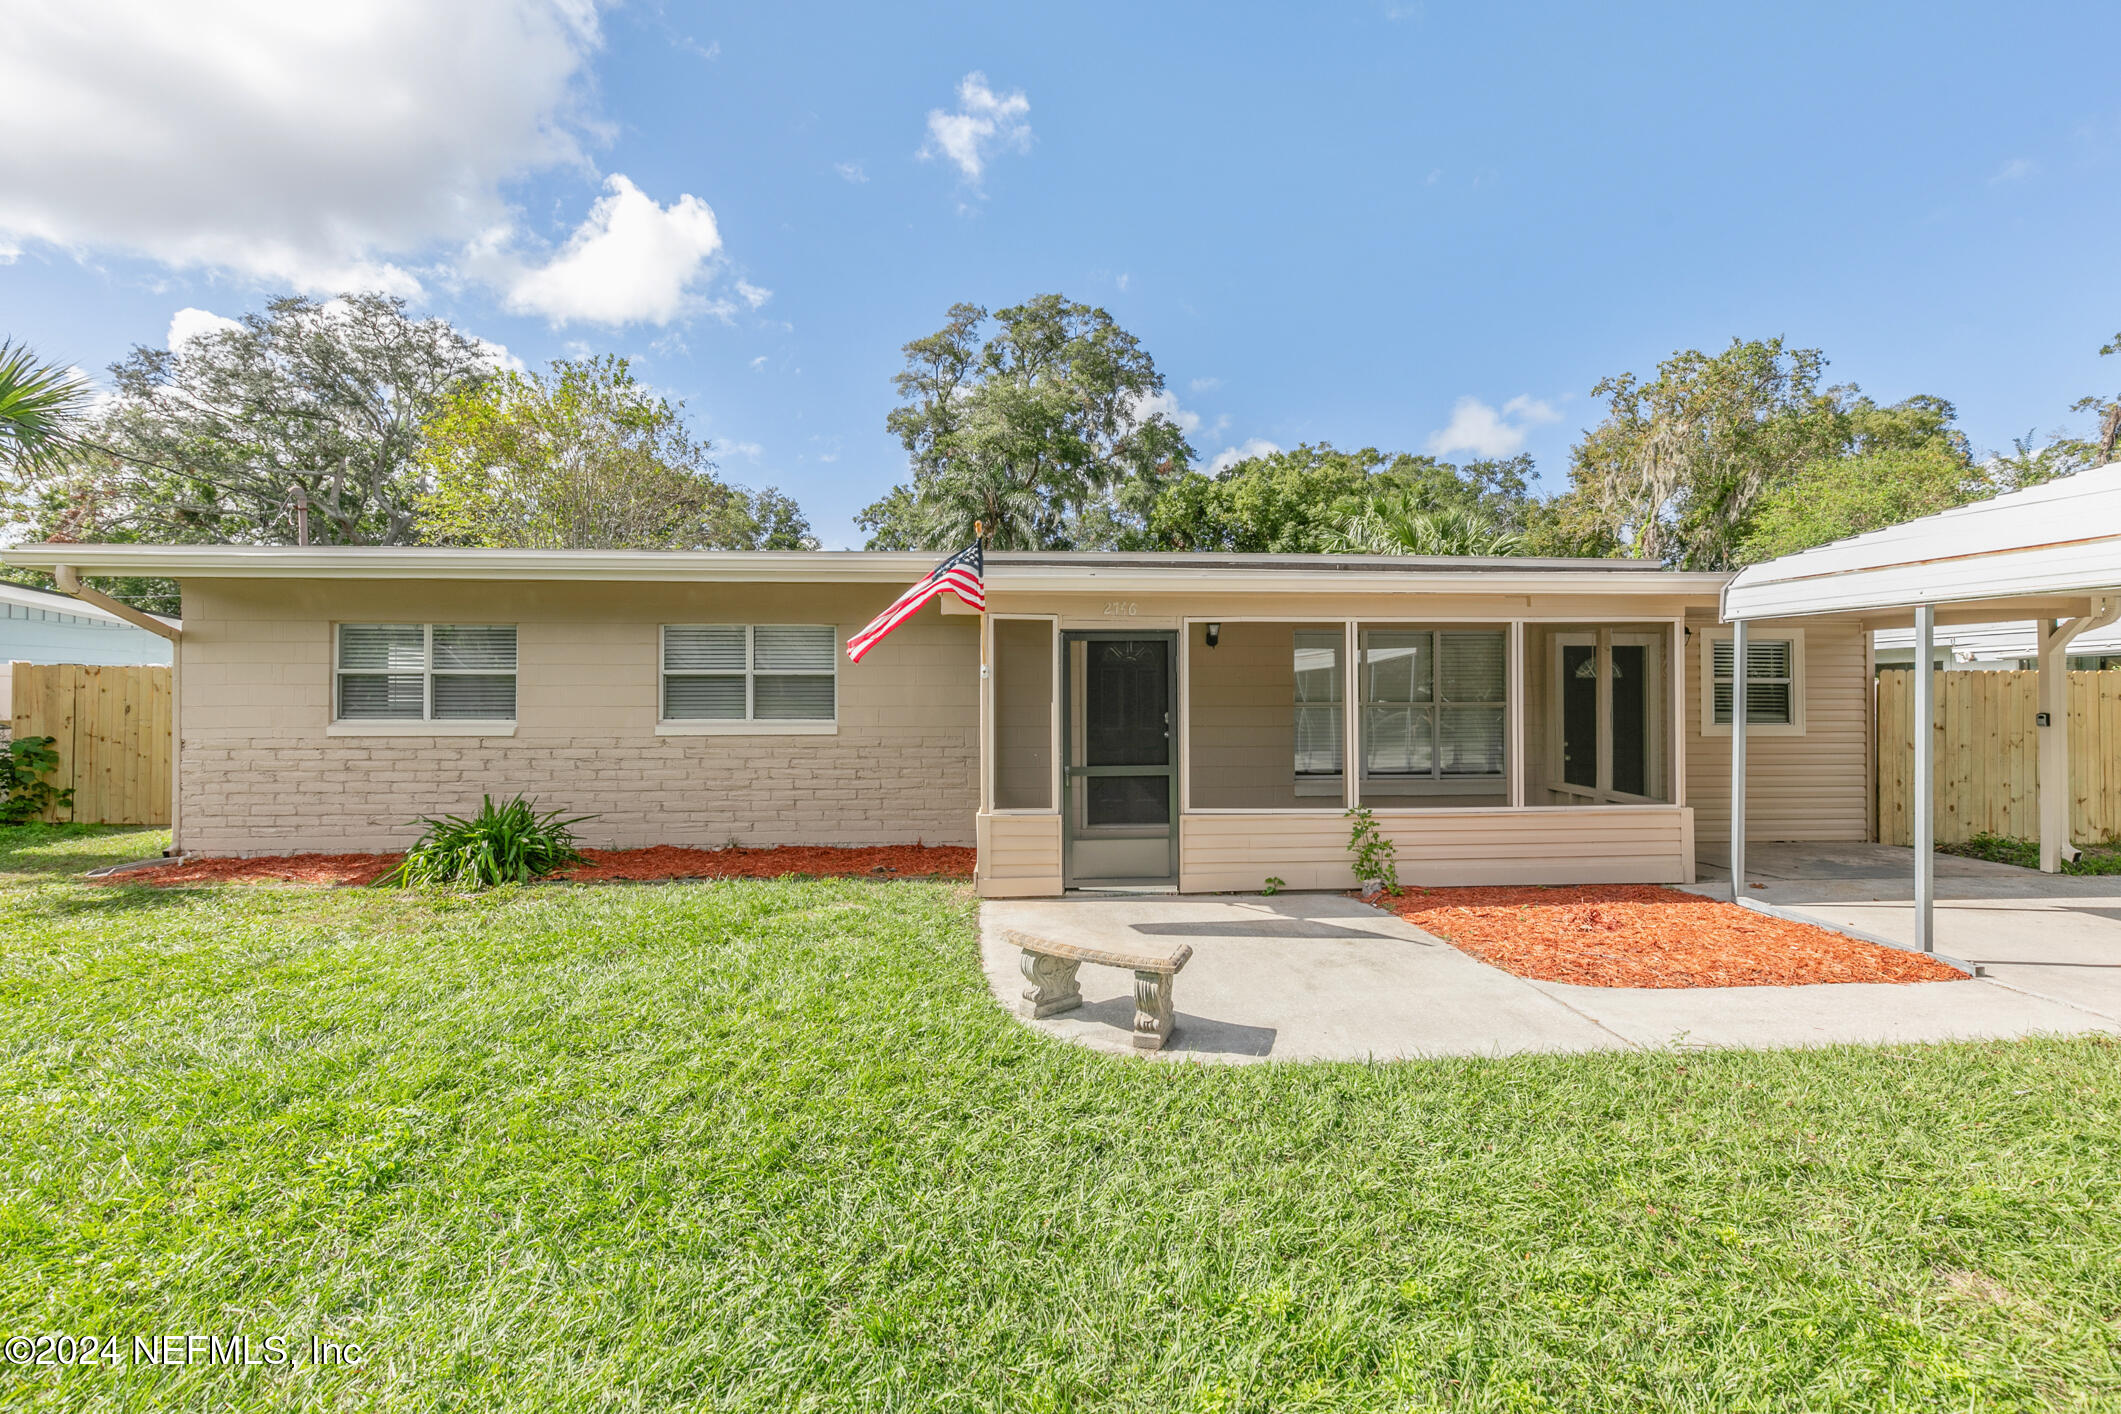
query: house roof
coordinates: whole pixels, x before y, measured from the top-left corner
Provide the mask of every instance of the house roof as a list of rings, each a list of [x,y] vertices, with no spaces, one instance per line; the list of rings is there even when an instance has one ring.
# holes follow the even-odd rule
[[[64,594],[8,583],[0,582],[0,605],[4,605],[91,620],[96,623],[138,632],[146,631],[101,607]],[[167,616],[153,615],[173,627],[180,627],[180,620]]]
[[[2033,620],[1996,623],[1941,625],[1934,630],[1934,647],[1949,650],[1957,662],[1986,662],[2035,657],[2038,651]],[[2095,655],[2121,652],[2121,625],[2088,631],[2072,639],[2068,651],[2072,655]],[[1910,628],[1879,629],[1873,634],[1874,648],[1880,651],[1913,651],[1914,630]]]
[[[178,578],[420,579],[678,582],[832,582],[908,584],[929,572],[938,560],[930,551],[700,552],[470,549],[439,547],[332,547],[34,544],[0,551],[0,561],[44,569],[66,564],[81,574],[157,575]],[[1729,576],[1669,571],[1654,563],[1619,560],[1180,553],[989,552],[986,567],[991,590],[1098,590],[1106,588],[1347,592],[1468,590],[1518,593],[1536,591],[1714,595]]]
[[[1722,598],[1725,621],[1899,608],[1909,605],[1963,603],[2043,595],[2096,593],[2121,589],[2121,463],[2114,463],[2034,487],[1749,567],[1732,579]]]

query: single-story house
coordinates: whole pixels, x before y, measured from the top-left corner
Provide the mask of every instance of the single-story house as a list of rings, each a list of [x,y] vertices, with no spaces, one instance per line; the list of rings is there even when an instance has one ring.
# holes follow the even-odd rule
[[[153,574],[180,581],[185,615],[176,655],[176,844],[197,854],[383,850],[405,846],[419,817],[518,792],[577,815],[589,845],[977,844],[983,894],[1040,896],[1082,886],[1224,890],[1350,886],[1347,809],[1366,806],[1397,845],[1399,876],[1410,883],[1681,882],[1727,851],[1732,657],[1717,604],[1728,577],[1631,562],[1208,554],[990,553],[984,616],[945,595],[853,664],[845,641],[936,563],[934,555],[874,552],[696,553],[37,544],[0,557],[59,574]],[[1750,626],[1750,839],[1858,842],[1871,835],[1871,625],[1817,620]]]
[[[1935,630],[1932,648],[1932,667],[1948,670],[2037,670],[2038,629],[2032,621],[1950,625]],[[2121,668],[2121,626],[2111,626],[2079,634],[2069,645],[2068,668],[2072,671],[2100,671]],[[1874,659],[1881,669],[1911,668],[1915,654],[1913,628],[1878,629],[1874,635]]]
[[[114,665],[171,664],[172,641],[97,605],[65,595],[9,583],[0,583],[0,727],[12,717],[12,663]],[[178,621],[151,615],[168,627],[178,627]]]

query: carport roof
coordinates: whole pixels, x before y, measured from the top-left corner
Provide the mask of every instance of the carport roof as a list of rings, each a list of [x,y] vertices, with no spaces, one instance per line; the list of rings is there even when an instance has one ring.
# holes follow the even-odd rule
[[[1739,574],[1723,592],[1724,621],[1900,609],[1908,606],[2106,592],[2121,587],[2121,461],[2041,485],[1750,567]]]

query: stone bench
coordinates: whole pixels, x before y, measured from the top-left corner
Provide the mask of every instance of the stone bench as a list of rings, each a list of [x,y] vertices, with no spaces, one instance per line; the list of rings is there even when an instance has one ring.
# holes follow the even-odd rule
[[[1076,974],[1081,963],[1088,962],[1133,971],[1135,979],[1134,1047],[1145,1050],[1160,1050],[1173,1030],[1172,982],[1194,952],[1190,944],[1139,950],[1127,950],[1063,942],[1004,928],[1004,940],[1021,949],[1020,970],[1030,984],[1023,992],[1024,1014],[1035,1020],[1077,1008],[1083,1002]]]

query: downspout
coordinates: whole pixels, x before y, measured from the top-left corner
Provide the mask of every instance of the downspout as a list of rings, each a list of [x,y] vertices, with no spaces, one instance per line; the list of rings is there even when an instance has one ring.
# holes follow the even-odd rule
[[[2081,851],[2069,837],[2071,805],[2068,724],[2068,687],[2067,646],[2080,634],[2121,622],[2121,595],[2105,595],[2096,599],[2092,614],[2047,626],[2038,624],[2038,709],[2047,722],[2038,728],[2040,870],[2051,873],[2058,872],[2062,863],[2081,858]]]
[[[61,591],[101,608],[138,627],[172,642],[171,713],[172,717],[170,818],[171,824],[171,854],[181,854],[181,775],[182,705],[181,688],[182,630],[119,601],[83,583],[74,567],[58,563],[53,569],[55,583]]]
[[[56,584],[62,592],[97,606],[138,627],[174,642],[181,638],[181,630],[156,617],[129,606],[83,583],[74,567],[58,563],[53,571]]]

